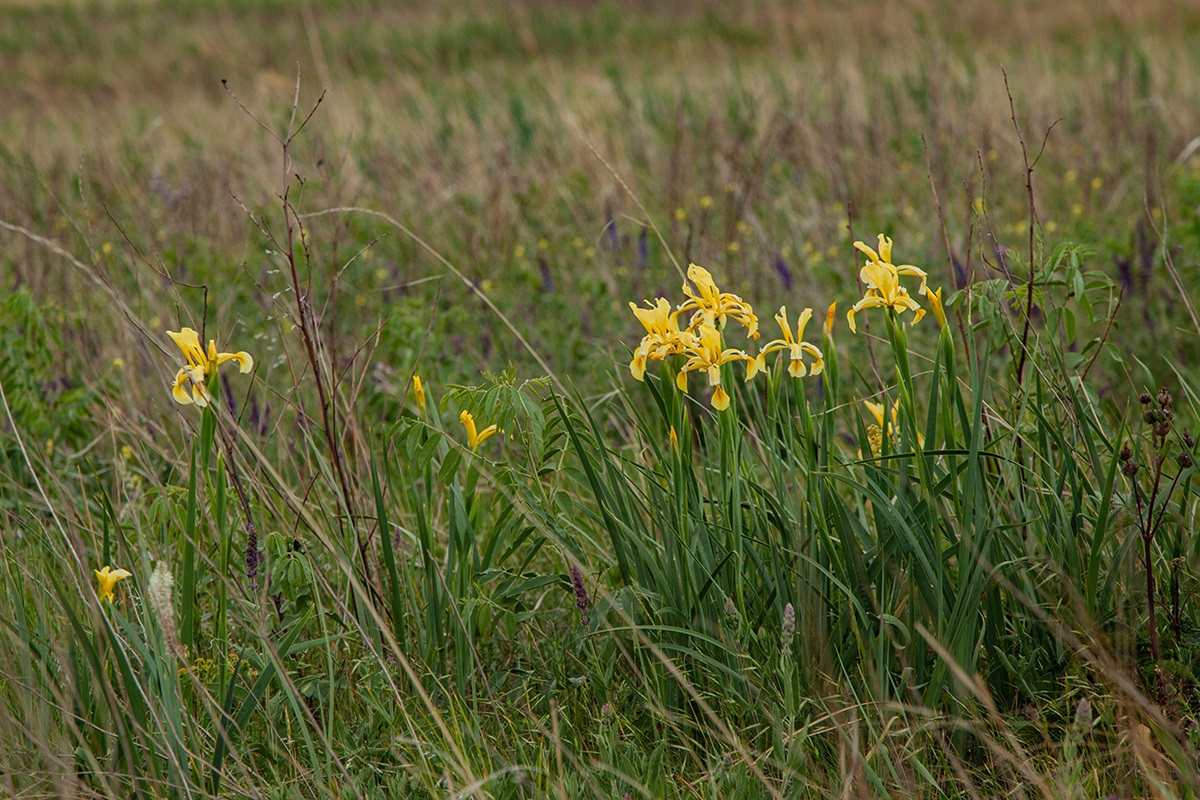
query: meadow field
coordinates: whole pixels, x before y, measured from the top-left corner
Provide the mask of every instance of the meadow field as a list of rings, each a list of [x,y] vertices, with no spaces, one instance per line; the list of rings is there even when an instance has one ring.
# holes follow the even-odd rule
[[[1200,5],[1182,0],[696,2],[273,0],[0,0],[0,786],[12,798],[1190,798],[1200,796],[1200,451]]]

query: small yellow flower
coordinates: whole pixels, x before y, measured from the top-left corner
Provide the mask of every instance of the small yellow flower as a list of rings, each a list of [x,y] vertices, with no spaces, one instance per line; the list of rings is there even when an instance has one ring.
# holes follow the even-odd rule
[[[475,422],[471,413],[465,410],[460,413],[460,421],[466,429],[468,440],[468,447],[473,450],[480,444],[488,438],[498,432],[498,427],[494,424],[490,425],[481,431],[477,432]]]
[[[854,247],[865,253],[869,259],[860,272],[860,279],[867,287],[866,294],[846,313],[851,332],[856,332],[855,314],[862,310],[880,307],[891,308],[900,313],[908,309],[915,313],[914,324],[921,319],[925,312],[899,283],[899,277],[903,275],[920,277],[921,281],[918,293],[925,296],[927,276],[923,270],[911,265],[894,265],[891,260],[892,240],[879,233],[879,252],[860,242],[855,242]]]
[[[238,363],[240,372],[249,373],[253,368],[253,358],[245,351],[230,353],[217,351],[214,340],[210,340],[206,352],[201,345],[198,333],[193,328],[185,327],[178,332],[166,331],[184,354],[187,365],[179,370],[172,386],[172,395],[179,404],[195,404],[201,407],[207,406],[211,396],[206,385],[221,364],[231,361]],[[190,396],[185,387],[190,384],[191,390]]]
[[[728,254],[735,254],[740,251],[740,243],[735,241],[727,243],[727,249]]]
[[[696,286],[695,290],[685,282],[682,290],[687,298],[678,308],[679,312],[695,310],[689,326],[695,327],[701,324],[723,328],[727,318],[733,319],[746,327],[751,338],[759,338],[758,320],[751,306],[736,295],[719,291],[709,271],[692,263],[688,268],[687,277]]]
[[[886,425],[886,435],[889,441],[893,441],[899,429],[898,415],[899,399],[894,402],[891,410],[890,419],[885,422],[884,405],[868,401],[863,401],[864,406],[870,411],[876,422],[875,424],[868,426],[868,438],[873,454],[877,456],[881,453],[884,429]],[[917,433],[918,445],[923,445],[924,439],[923,434]]]
[[[114,570],[107,565],[98,570],[94,570],[98,585],[98,594],[101,600],[111,603],[116,599],[114,591],[116,584],[125,579],[131,577],[132,573],[120,568]]]
[[[1067,183],[1074,183],[1078,176],[1078,172],[1074,169],[1068,169],[1064,176]]]
[[[942,288],[940,287],[935,291],[927,291],[926,297],[937,321],[940,328],[945,328],[947,323],[941,298]]]
[[[833,331],[836,315],[837,302],[835,301],[828,306],[823,332],[826,337],[832,338]]]
[[[687,214],[684,208],[677,208],[674,213],[675,220],[679,222],[684,222],[687,218]]]
[[[630,366],[631,373],[636,380],[643,381],[647,360],[660,360],[670,355],[683,352],[690,334],[679,329],[677,318],[681,311],[671,311],[670,302],[664,298],[658,298],[655,305],[643,309],[630,302],[630,307],[647,332],[635,350]]]
[[[413,384],[415,396],[418,407],[421,412],[424,412],[426,399],[420,375],[413,374]]]
[[[706,209],[710,208],[713,204],[713,197],[705,195],[700,198],[699,204],[701,208]]]
[[[693,371],[704,371],[708,376],[710,386],[714,387],[712,406],[719,411],[727,409],[730,403],[730,397],[721,385],[720,367],[726,363],[742,360],[753,362],[753,358],[749,357],[745,352],[731,348],[723,349],[720,332],[714,326],[707,324],[699,324],[695,337],[688,343],[685,354],[689,357],[676,378],[677,386],[682,390],[686,390],[687,373]],[[757,365],[747,364],[748,377],[752,377]]]
[[[118,357],[113,359],[112,366],[117,369],[121,369],[125,366],[125,362],[122,358]]]
[[[756,368],[752,370],[748,368],[747,380],[759,371],[765,369],[765,357],[771,353],[788,349],[790,356],[788,371],[793,378],[800,378],[810,374],[815,377],[823,372],[824,366],[823,354],[820,349],[813,345],[803,341],[804,331],[812,315],[812,308],[807,308],[802,311],[797,321],[795,335],[791,331],[787,317],[786,307],[781,307],[775,318],[781,329],[783,338],[771,341],[762,347],[756,359]],[[803,359],[804,354],[810,356],[814,362],[811,368],[806,365]]]
[[[1104,182],[1102,178],[1097,176],[1092,179],[1091,184],[1091,188],[1096,191],[1102,187]]]

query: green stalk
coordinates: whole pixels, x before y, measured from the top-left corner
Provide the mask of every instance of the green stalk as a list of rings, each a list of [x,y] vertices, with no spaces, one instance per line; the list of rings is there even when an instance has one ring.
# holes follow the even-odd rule
[[[181,609],[181,621],[180,638],[182,646],[190,653],[194,654],[196,562],[195,546],[197,522],[197,451],[200,445],[195,441],[191,450],[188,485],[182,546],[182,574],[180,591]]]

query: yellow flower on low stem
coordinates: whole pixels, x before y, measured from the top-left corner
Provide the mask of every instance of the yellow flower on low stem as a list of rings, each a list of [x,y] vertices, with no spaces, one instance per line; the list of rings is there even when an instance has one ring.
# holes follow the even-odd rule
[[[745,352],[731,348],[723,350],[720,332],[713,325],[701,324],[697,329],[697,334],[694,341],[690,343],[685,351],[687,358],[677,377],[676,382],[681,391],[686,391],[687,373],[693,371],[704,371],[708,375],[710,386],[714,387],[712,406],[719,411],[727,410],[731,398],[721,385],[720,368],[723,364],[741,360],[754,361]],[[751,367],[747,365],[748,376],[752,377]]]
[[[863,405],[870,411],[876,422],[867,428],[870,445],[873,455],[877,456],[881,454],[882,444],[885,438],[889,441],[894,441],[899,430],[899,420],[898,416],[900,400],[896,399],[891,409],[890,420],[885,421],[885,408],[883,404],[863,400]],[[919,447],[924,444],[924,437],[919,431],[916,435]]]
[[[789,374],[796,379],[810,374],[814,377],[821,374],[824,368],[824,359],[821,350],[814,345],[803,341],[804,331],[812,315],[812,308],[807,308],[799,315],[794,336],[790,328],[787,317],[786,307],[781,307],[775,318],[781,328],[783,338],[771,341],[762,347],[756,359],[757,368],[752,371],[748,370],[747,381],[759,371],[765,369],[765,356],[776,351],[788,350],[790,355]],[[810,369],[803,360],[804,355],[810,356],[814,361]]]
[[[211,397],[206,384],[215,374],[219,366],[230,361],[236,362],[241,373],[249,373],[253,368],[254,360],[245,350],[234,353],[216,351],[215,340],[210,340],[207,351],[202,347],[198,332],[187,326],[177,332],[171,331],[166,332],[181,350],[187,365],[179,370],[172,386],[172,395],[176,402],[185,405],[194,404],[200,407],[207,406]],[[187,390],[189,385],[191,390],[190,395]]]
[[[852,332],[856,332],[855,315],[862,310],[880,307],[894,309],[898,314],[908,309],[914,312],[914,324],[922,318],[925,312],[898,282],[901,275],[918,277],[922,280],[917,294],[926,295],[927,273],[912,265],[895,265],[891,262],[892,240],[879,233],[879,252],[859,241],[854,243],[855,247],[867,255],[869,260],[860,270],[860,280],[867,288],[865,295],[847,313],[847,319]]]
[[[101,600],[113,603],[115,599],[115,585],[125,579],[131,577],[132,573],[120,568],[113,569],[107,565],[98,570],[94,570],[98,585],[98,594]]]
[[[466,429],[468,441],[468,447],[473,450],[481,443],[491,436],[498,432],[498,426],[495,424],[490,425],[481,431],[477,432],[475,422],[473,416],[470,412],[464,410],[460,414],[460,421]]]

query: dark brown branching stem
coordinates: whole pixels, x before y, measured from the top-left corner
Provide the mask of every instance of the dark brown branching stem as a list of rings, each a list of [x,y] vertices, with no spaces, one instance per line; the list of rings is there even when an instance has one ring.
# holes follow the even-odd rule
[[[1029,219],[1028,228],[1028,255],[1029,275],[1027,284],[1024,320],[1021,338],[1021,350],[1016,373],[1017,384],[1021,383],[1028,356],[1028,339],[1031,327],[1035,285],[1036,281],[1036,252],[1035,248],[1037,219],[1036,205],[1032,182],[1035,165],[1040,158],[1053,127],[1057,124],[1057,120],[1048,128],[1037,156],[1031,161],[1026,143],[1016,115],[1014,99],[1009,84],[1006,71],[1001,69],[1010,106],[1011,117],[1021,148],[1025,170],[1025,183],[1028,200]]]
[[[1182,438],[1186,448],[1176,458],[1180,466],[1164,493],[1162,485],[1168,454],[1168,440],[1174,420],[1171,395],[1164,387],[1154,399],[1147,391],[1140,396],[1143,422],[1151,427],[1152,474],[1146,492],[1137,478],[1141,466],[1133,460],[1133,452],[1127,443],[1121,452],[1122,472],[1130,481],[1137,514],[1136,519],[1138,529],[1143,541],[1143,566],[1146,572],[1146,578],[1149,636],[1152,659],[1157,662],[1160,658],[1153,562],[1153,542],[1164,521],[1169,502],[1181,478],[1192,465],[1192,451],[1194,444],[1190,434],[1185,431]],[[1172,603],[1177,604],[1175,579],[1173,575]]]
[[[322,418],[322,428],[341,495],[346,523],[351,524],[355,516],[343,454],[336,431],[336,412],[325,380],[326,376],[315,332],[316,322],[311,303],[310,286],[301,286],[295,243],[297,227],[301,225],[299,218],[289,200],[289,191],[285,190],[282,198],[285,226],[284,251],[296,304],[296,323],[314,379]],[[356,539],[366,582],[370,583],[371,569],[365,541],[356,530]]]
[[[294,101],[286,135],[280,137],[245,107],[223,80],[223,85],[244,112],[259,124],[280,146],[284,187],[280,197],[284,228],[283,243],[263,224],[259,226],[274,246],[286,258],[287,273],[296,305],[293,321],[300,334],[306,357],[312,372],[320,406],[323,433],[338,486],[344,512],[341,516],[341,524],[352,524],[356,517],[344,455],[336,430],[337,420],[318,337],[317,323],[311,299],[311,270],[306,271],[306,277],[302,283],[296,240],[298,230],[303,247],[304,231],[303,222],[290,197],[292,178],[300,179],[291,173],[291,144],[316,113],[326,95],[323,91],[305,117],[297,125],[300,83],[298,74]],[[356,528],[355,535],[366,585],[372,586],[370,561],[365,540]]]

